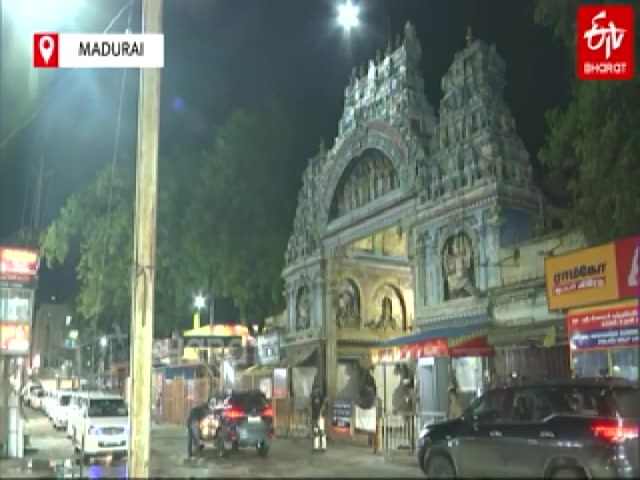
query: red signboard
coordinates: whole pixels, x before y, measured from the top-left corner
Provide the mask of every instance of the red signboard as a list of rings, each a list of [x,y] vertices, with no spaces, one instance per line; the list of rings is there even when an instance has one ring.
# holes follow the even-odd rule
[[[495,349],[487,343],[487,336],[478,336],[480,337],[475,337],[467,341],[448,349],[450,357],[480,357],[493,356],[495,353]]]
[[[13,281],[32,281],[36,278],[39,266],[39,252],[35,250],[16,248],[0,247],[0,280]]]
[[[597,308],[569,313],[566,318],[567,330],[569,335],[574,333],[595,330],[605,330],[638,327],[638,305],[633,303],[619,305],[606,308]]]
[[[618,290],[620,299],[631,298],[640,298],[640,236],[618,240],[614,242],[617,276]]]
[[[29,353],[30,331],[30,326],[27,324],[10,322],[12,323],[4,323],[0,324],[0,354],[7,355],[26,355]]]

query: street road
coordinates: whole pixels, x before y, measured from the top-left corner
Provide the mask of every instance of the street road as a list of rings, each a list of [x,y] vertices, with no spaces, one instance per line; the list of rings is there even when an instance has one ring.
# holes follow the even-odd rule
[[[224,459],[216,458],[214,452],[205,452],[200,459],[186,460],[186,428],[174,425],[154,426],[151,439],[151,476],[163,478],[204,478],[257,477],[261,478],[282,477],[319,477],[418,478],[423,476],[417,466],[404,466],[387,463],[379,456],[374,456],[369,449],[350,446],[337,445],[323,453],[312,453],[309,440],[276,439],[267,459],[259,458],[254,449],[237,452]],[[33,451],[27,455],[34,459],[34,464],[52,460],[61,462],[74,456],[70,443],[63,434],[54,431],[47,419],[37,414],[29,422]],[[77,478],[126,478],[126,464],[106,465],[102,462],[96,462],[91,465],[67,469],[67,475]]]

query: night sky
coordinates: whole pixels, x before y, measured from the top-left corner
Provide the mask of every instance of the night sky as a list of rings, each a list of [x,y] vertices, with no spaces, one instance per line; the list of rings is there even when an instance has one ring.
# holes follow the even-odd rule
[[[306,152],[291,168],[291,182],[300,183],[299,175],[308,158],[316,152],[321,137],[332,143],[343,106],[343,93],[352,67],[363,65],[387,44],[388,32],[400,33],[408,20],[415,24],[423,51],[423,72],[428,100],[437,111],[441,96],[440,79],[452,62],[454,53],[464,48],[467,27],[472,27],[474,37],[495,45],[507,64],[507,100],[516,119],[518,129],[540,175],[534,158],[545,137],[544,111],[565,102],[570,68],[560,46],[547,30],[533,24],[533,0],[361,0],[361,27],[347,38],[335,23],[337,2],[328,0],[165,0],[165,26],[166,56],[164,68],[161,142],[163,155],[179,146],[200,147],[211,144],[213,128],[235,107],[255,107],[274,94],[295,108],[300,118],[298,130],[291,133],[307,146]],[[0,241],[19,228],[24,218],[29,220],[35,180],[32,171],[44,154],[47,170],[51,172],[45,193],[44,223],[48,225],[68,196],[92,181],[95,171],[111,163],[122,71],[48,71],[50,83],[43,81],[47,103],[40,113],[2,152],[6,166],[0,170]],[[67,29],[86,32],[102,31],[125,2],[117,0],[89,0]],[[127,74],[119,156],[130,159],[135,149],[136,126],[137,74],[130,70]],[[51,273],[45,274],[42,286],[48,293],[72,299],[71,282],[73,271],[70,267],[53,279]],[[18,75],[3,75],[3,95],[26,81]],[[16,67],[3,61],[2,68],[28,73],[29,54],[27,49]],[[25,44],[30,45],[30,32],[21,33],[5,16],[3,22],[12,35],[23,35]],[[114,31],[122,31],[128,26],[126,13],[115,25]],[[133,31],[139,30],[140,22],[137,5],[132,20]],[[54,30],[58,26],[40,25],[39,30]],[[3,97],[3,116],[8,104]]]

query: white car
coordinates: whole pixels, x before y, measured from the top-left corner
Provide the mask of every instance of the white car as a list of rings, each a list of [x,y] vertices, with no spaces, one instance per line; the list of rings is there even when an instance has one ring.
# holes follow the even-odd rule
[[[129,433],[129,413],[125,400],[117,395],[102,394],[94,396],[85,396],[85,403],[76,419],[73,431],[73,444],[75,449],[85,457],[108,455],[123,456],[127,454]]]
[[[53,426],[56,430],[66,429],[69,408],[73,392],[65,390],[59,390],[55,395],[53,403],[50,407],[50,415]]]

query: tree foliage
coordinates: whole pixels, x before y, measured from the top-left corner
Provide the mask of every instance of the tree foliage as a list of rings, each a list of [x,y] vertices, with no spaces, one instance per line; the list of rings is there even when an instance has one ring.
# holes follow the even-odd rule
[[[217,131],[214,148],[202,155],[199,178],[188,220],[191,248],[198,252],[197,258],[207,260],[199,263],[200,275],[204,278],[210,276],[215,291],[231,298],[249,325],[258,324],[268,315],[278,313],[283,307],[281,272],[284,266],[284,253],[294,211],[296,193],[299,183],[292,177],[300,177],[291,160],[296,155],[293,134],[295,124],[289,112],[276,102],[271,102],[259,111],[236,110]]]
[[[79,260],[76,269],[79,286],[76,308],[79,314],[90,321],[93,326],[102,330],[108,330],[115,324],[128,331],[131,308],[131,291],[133,247],[134,195],[134,178],[132,172],[118,168],[112,178],[111,167],[99,172],[95,182],[70,197],[60,212],[59,216],[48,228],[43,236],[42,255],[50,267],[64,263],[73,249],[79,248]],[[157,240],[155,313],[156,317],[156,332],[160,335],[167,335],[173,331],[180,318],[184,318],[191,297],[184,294],[189,285],[180,278],[180,253],[176,251],[181,229],[178,221],[175,183],[170,175],[161,181],[159,201]]]
[[[634,80],[625,82],[597,81],[573,81],[572,95],[568,106],[550,111],[547,118],[549,130],[546,143],[540,153],[540,159],[552,176],[558,176],[565,180],[570,207],[566,220],[567,225],[581,229],[590,241],[597,243],[638,233],[640,228],[640,163],[637,158],[640,151],[640,131],[636,127],[640,122],[640,81],[637,74]],[[536,12],[536,21],[549,28],[558,39],[563,42],[571,59],[575,60],[576,35],[575,30],[576,7],[582,2],[576,0],[538,0]]]
[[[278,313],[283,307],[281,271],[284,265],[284,253],[294,211],[300,173],[292,166],[295,144],[292,140],[294,123],[289,114],[278,104],[273,102],[258,111],[236,110],[216,131],[212,147],[201,153],[179,151],[161,161],[156,266],[156,333],[163,336],[180,327],[178,319],[189,317],[195,291],[205,291],[210,286],[217,296],[231,298],[249,325],[260,324],[266,316]],[[81,257],[76,269],[80,287],[77,299],[78,312],[85,318],[97,320],[107,328],[115,320],[127,329],[130,311],[133,234],[134,175],[126,170],[117,170],[114,178],[111,208],[107,207],[111,182],[111,170],[98,173],[95,183],[71,196],[43,237],[42,256],[52,266],[65,262],[73,248],[78,248]]]

